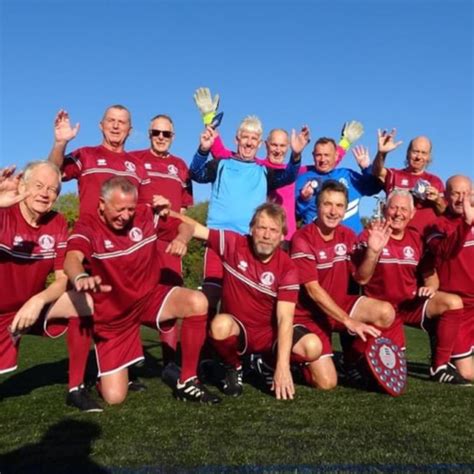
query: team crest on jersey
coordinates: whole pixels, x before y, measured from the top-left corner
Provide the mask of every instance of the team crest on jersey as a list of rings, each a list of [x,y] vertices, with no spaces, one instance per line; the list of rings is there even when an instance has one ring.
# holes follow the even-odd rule
[[[13,246],[21,246],[23,243],[23,238],[19,235],[15,235],[13,239]]]
[[[150,170],[152,169],[152,165],[149,163],[145,163],[144,165],[145,169]]]
[[[334,248],[335,254],[339,256],[342,256],[347,254],[347,248],[345,244],[341,243],[340,244],[336,244]]]
[[[274,283],[275,279],[275,277],[273,273],[271,272],[265,272],[261,274],[260,279],[261,284],[268,287],[272,285]]]
[[[127,170],[131,172],[135,172],[136,171],[136,167],[135,164],[129,161],[125,161],[124,164]]]
[[[246,261],[242,260],[241,260],[238,265],[238,268],[242,270],[242,271],[246,271],[248,268],[248,263]]]
[[[168,174],[171,175],[176,176],[178,174],[178,170],[176,166],[172,164],[171,164],[169,165],[168,166]]]
[[[39,237],[38,242],[42,250],[50,250],[54,247],[55,243],[55,239],[50,235],[46,234],[44,234]]]
[[[100,166],[106,166],[107,164],[107,163],[106,159],[102,158],[98,158],[97,161],[97,165]]]
[[[137,227],[133,227],[129,232],[129,236],[132,241],[137,242],[141,241],[143,238],[143,234],[141,229]]]
[[[349,187],[348,184],[348,183],[347,179],[343,178],[341,178],[340,177],[339,182],[342,184],[347,188]]]
[[[107,240],[104,240],[104,246],[106,249],[110,249],[114,248],[114,247],[113,243],[109,240],[105,239]]]
[[[327,255],[325,251],[320,251],[319,254],[320,259],[327,259]]]
[[[404,186],[408,186],[409,184],[408,180],[406,179],[402,179],[401,181],[401,185]]]
[[[387,248],[383,248],[382,253],[383,256],[389,256],[390,254],[389,250]]]
[[[413,258],[415,253],[413,248],[409,246],[405,246],[403,250],[404,257],[407,259]]]

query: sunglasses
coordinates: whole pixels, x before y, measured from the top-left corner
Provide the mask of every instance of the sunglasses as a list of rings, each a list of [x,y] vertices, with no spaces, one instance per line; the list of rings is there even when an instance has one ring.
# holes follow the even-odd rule
[[[173,134],[173,132],[172,131],[153,129],[150,130],[150,135],[153,137],[158,137],[161,135],[165,138],[172,138]]]

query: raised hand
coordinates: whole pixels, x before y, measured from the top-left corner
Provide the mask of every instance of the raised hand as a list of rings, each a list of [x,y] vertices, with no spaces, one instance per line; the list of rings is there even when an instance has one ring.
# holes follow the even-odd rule
[[[81,124],[77,123],[73,128],[71,125],[69,115],[67,111],[61,109],[57,114],[55,119],[54,126],[54,131],[55,139],[56,143],[66,143],[75,138],[79,130]]]
[[[200,150],[203,152],[208,152],[211,148],[217,136],[217,132],[211,127],[207,126],[203,133],[201,134],[200,139]]]
[[[368,168],[370,165],[370,157],[368,148],[361,145],[360,145],[353,147],[352,152],[360,168],[363,169]]]
[[[29,194],[29,192],[19,193],[19,184],[21,177],[21,173],[15,175],[14,173],[16,168],[14,165],[9,167],[5,168],[0,171],[0,208],[10,207],[19,202],[25,199]]]
[[[205,125],[209,125],[216,114],[219,104],[219,96],[220,95],[216,94],[213,99],[209,88],[198,88],[194,95],[194,100],[202,116]]]
[[[395,142],[396,132],[396,128],[389,132],[385,130],[378,129],[377,133],[378,135],[378,152],[386,154],[394,150],[400,146],[403,142],[401,141]]]
[[[372,221],[368,227],[368,248],[374,252],[379,253],[384,248],[388,241],[392,233],[392,230],[390,226],[388,221]]]
[[[301,132],[297,133],[293,128],[291,135],[291,139],[290,140],[291,146],[293,153],[298,155],[301,154],[304,149],[310,141],[310,130],[307,125],[302,127]]]

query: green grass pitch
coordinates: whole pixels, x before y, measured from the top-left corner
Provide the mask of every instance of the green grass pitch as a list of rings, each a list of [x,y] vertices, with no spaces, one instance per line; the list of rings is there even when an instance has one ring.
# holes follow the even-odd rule
[[[277,401],[249,384],[244,385],[244,395],[237,399],[227,398],[218,406],[199,406],[175,401],[169,388],[158,378],[161,362],[160,348],[153,331],[144,328],[143,337],[147,358],[146,382],[149,390],[142,393],[131,393],[123,406],[106,408],[103,413],[83,414],[65,405],[67,357],[64,338],[53,341],[35,337],[25,337],[22,344],[18,371],[0,377],[0,472],[121,472],[185,472],[189,470],[200,472],[404,472],[474,472],[473,432],[474,387],[444,386],[426,381],[428,366],[428,346],[426,336],[420,331],[408,330],[408,354],[410,374],[407,392],[400,398],[343,387],[324,394],[304,386],[297,386],[296,399],[291,402]]]

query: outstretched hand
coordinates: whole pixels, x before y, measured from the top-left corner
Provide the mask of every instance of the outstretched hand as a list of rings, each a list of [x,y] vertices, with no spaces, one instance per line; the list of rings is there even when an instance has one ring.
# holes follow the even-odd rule
[[[308,126],[304,125],[299,133],[298,133],[293,129],[291,134],[291,138],[290,142],[293,153],[297,155],[301,154],[304,149],[310,141],[310,130]]]
[[[212,127],[208,126],[207,125],[203,133],[201,134],[200,139],[200,150],[203,152],[208,152],[211,148],[218,134],[217,133]]]
[[[70,120],[68,112],[62,109],[57,113],[54,124],[54,129],[55,141],[58,143],[66,143],[75,138],[79,131],[80,126],[79,122],[73,127],[70,122]]]
[[[21,173],[14,175],[16,167],[14,165],[0,170],[0,208],[10,207],[28,197],[29,193],[27,192],[19,193],[19,183],[22,175]]]
[[[391,132],[384,130],[378,129],[377,133],[378,135],[378,152],[386,154],[394,150],[400,146],[404,142],[400,141],[395,141],[396,133],[396,129],[392,129]]]
[[[361,169],[365,169],[369,167],[370,165],[370,157],[368,148],[361,145],[356,145],[352,150],[352,152],[358,164]]]

